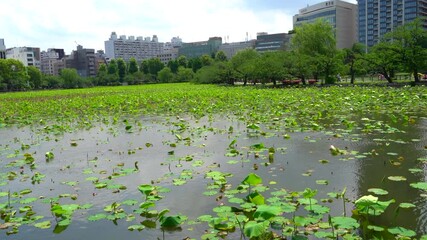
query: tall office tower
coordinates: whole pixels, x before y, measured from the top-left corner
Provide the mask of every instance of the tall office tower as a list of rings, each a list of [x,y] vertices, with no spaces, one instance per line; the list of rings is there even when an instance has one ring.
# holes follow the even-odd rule
[[[427,17],[427,0],[358,0],[358,29],[359,42],[369,47],[377,44],[383,35],[391,31],[395,28],[413,20],[418,17]],[[427,30],[427,20],[424,19],[423,25]]]
[[[301,24],[313,22],[321,19],[329,23],[335,31],[336,42],[337,48],[341,49],[344,48],[351,48],[353,44],[357,42],[357,5],[345,1],[337,0],[329,0],[331,1],[326,1],[310,6],[300,9],[298,14],[293,17],[293,22],[294,28],[300,26]]]
[[[65,59],[65,66],[68,68],[75,68],[80,76],[85,77],[95,77],[97,73],[96,65],[95,60],[95,50],[93,49],[88,49],[84,48],[80,45],[78,45],[77,50],[73,50],[71,54]]]

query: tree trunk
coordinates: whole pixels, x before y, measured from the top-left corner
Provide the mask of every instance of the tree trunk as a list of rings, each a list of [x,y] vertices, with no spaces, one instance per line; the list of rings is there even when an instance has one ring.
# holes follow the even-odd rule
[[[354,84],[355,80],[355,72],[353,67],[353,63],[350,67],[351,82],[351,84]]]
[[[301,80],[303,85],[307,85],[306,84],[305,76],[301,76]]]
[[[415,68],[413,69],[414,79],[415,83],[419,83],[420,82],[420,78],[419,78],[417,69]]]

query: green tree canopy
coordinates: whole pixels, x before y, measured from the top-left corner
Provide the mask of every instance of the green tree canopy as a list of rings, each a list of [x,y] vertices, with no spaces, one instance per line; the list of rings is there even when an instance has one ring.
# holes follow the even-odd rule
[[[322,76],[328,82],[333,82],[333,77],[337,72],[339,66],[338,65],[342,63],[339,58],[338,52],[336,48],[336,42],[333,29],[331,25],[323,20],[319,20],[313,23],[308,23],[296,28],[296,32],[291,41],[291,49],[296,52],[296,54],[310,58],[310,62],[314,68],[313,74],[316,76]]]
[[[194,73],[192,69],[190,68],[179,67],[178,70],[177,76],[176,77],[176,81],[179,82],[187,82],[192,80],[193,78]]]
[[[163,69],[158,72],[158,76],[157,77],[159,81],[160,82],[164,83],[171,82],[173,81],[174,75],[169,67],[164,67]]]
[[[369,52],[362,58],[367,62],[370,69],[369,70],[373,73],[378,73],[382,75],[389,83],[393,83],[392,77],[393,79],[394,74],[398,68],[400,68],[401,63],[400,58],[396,53],[397,50],[395,45],[391,42],[387,41],[381,41],[381,42],[372,47]]]
[[[102,86],[108,85],[108,72],[106,64],[101,64],[99,67],[97,74],[96,79],[98,85],[104,85]]]
[[[259,56],[257,52],[253,49],[252,48],[243,50],[237,52],[237,54],[232,57],[230,61],[235,72],[237,72],[237,77],[243,79],[245,86],[247,83],[248,79],[252,78],[254,74],[255,64],[256,66],[256,60]]]
[[[279,80],[285,78],[284,59],[285,51],[276,51],[274,52],[268,52],[261,54],[259,58],[257,58],[254,70],[257,77],[261,79],[262,83],[267,83],[272,81],[275,86],[278,79]]]
[[[196,58],[191,58],[189,61],[188,67],[192,67],[191,68],[195,74],[202,66],[202,63],[200,57],[194,57]]]
[[[75,88],[82,87],[81,84],[81,78],[77,72],[77,70],[75,69],[70,68],[66,68],[61,70],[60,75],[63,81],[63,87],[66,88]]]
[[[176,59],[172,59],[174,60],[170,60],[167,64],[167,68],[168,66],[172,72],[172,73],[176,74],[178,71],[178,66],[179,68],[178,61]]]
[[[188,65],[188,59],[184,56],[182,55],[177,58],[178,66],[185,67],[185,69]]]
[[[213,61],[212,57],[206,54],[205,54],[201,56],[200,59],[202,63],[202,66],[208,66],[212,64],[213,62]]]
[[[42,75],[41,71],[37,68],[33,66],[28,66],[27,68],[27,72],[29,76],[29,83],[31,87],[35,89],[39,89],[42,85]]]
[[[29,76],[27,72],[26,68],[23,63],[18,60],[14,59],[0,59],[0,76],[2,80],[0,87],[4,90],[20,90],[29,88],[28,79],[29,81]]]
[[[128,66],[128,72],[129,74],[133,74],[139,71],[138,66],[138,64],[135,58],[131,57],[133,58],[130,58]]]
[[[415,19],[415,20],[398,27],[391,32],[385,35],[385,40],[389,43],[390,47],[389,50],[394,51],[398,54],[401,60],[403,66],[405,70],[412,73],[416,82],[420,82],[419,74],[418,74],[421,70],[425,70],[427,66],[427,50],[424,45],[427,41],[427,31],[423,27],[423,20],[419,18]]]
[[[365,52],[365,46],[359,43],[355,43],[350,49],[343,49],[344,53],[344,62],[348,67],[348,71],[351,77],[351,84],[354,84],[356,72],[360,69],[363,64],[360,64],[361,61],[363,61],[363,56]]]
[[[215,60],[218,61],[223,61],[221,62],[227,61],[227,57],[224,51],[218,51],[215,56]]]
[[[152,78],[156,80],[158,72],[162,70],[165,66],[160,60],[159,58],[153,58],[148,60],[148,71]]]
[[[117,59],[117,66],[119,78],[119,81],[123,83],[127,73],[127,66],[125,61],[121,58]]]

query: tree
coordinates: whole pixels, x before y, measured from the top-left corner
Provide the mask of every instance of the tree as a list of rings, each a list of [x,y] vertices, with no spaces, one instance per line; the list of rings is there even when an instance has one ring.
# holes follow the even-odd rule
[[[358,43],[354,43],[351,49],[344,49],[344,63],[348,66],[349,70],[349,73],[351,77],[351,84],[354,84],[355,80],[355,75],[357,70],[357,66],[359,66],[362,64],[358,64],[362,59],[362,57],[365,52],[365,48],[362,44]]]
[[[291,49],[298,54],[305,55],[305,57],[310,58],[310,62],[314,67],[313,75],[318,76],[323,76],[326,82],[330,83],[334,82],[334,76],[337,72],[340,61],[336,47],[336,42],[332,26],[328,23],[322,20],[319,20],[313,23],[308,23],[296,28],[296,32],[291,41]]]
[[[159,71],[163,69],[165,66],[160,60],[159,58],[153,58],[148,60],[148,71],[152,78],[155,80],[157,79],[157,75]]]
[[[172,82],[174,77],[174,75],[169,67],[164,67],[163,69],[158,72],[158,76],[157,77],[159,81],[163,83]]]
[[[205,54],[201,56],[200,59],[202,63],[202,66],[208,66],[212,64],[213,62],[213,61],[212,57],[206,54]]]
[[[190,68],[179,67],[178,70],[176,77],[176,81],[179,82],[187,82],[192,80],[193,78],[194,73],[192,69]]]
[[[128,72],[129,74],[133,74],[139,71],[138,66],[138,64],[135,58],[131,57],[133,58],[130,58],[128,68]]]
[[[143,60],[141,63],[140,71],[141,71],[145,74],[149,74],[149,71],[148,60]]]
[[[304,85],[306,85],[306,80],[309,76],[313,75],[313,65],[310,61],[312,60],[312,58],[306,55],[297,54],[295,51],[291,51],[284,55],[284,66],[285,70],[290,76],[295,77],[301,80]]]
[[[63,82],[62,78],[58,76],[48,75],[44,75],[43,78],[43,87],[51,89],[56,88],[62,88],[63,86]]]
[[[167,68],[168,66],[172,72],[172,73],[176,74],[178,71],[178,69],[179,65],[177,60],[175,58],[174,60],[170,60],[167,64]]]
[[[0,59],[0,76],[2,80],[1,87],[5,90],[21,90],[29,88],[28,79],[29,81],[29,76],[23,63],[18,60],[14,59]]]
[[[386,41],[382,41],[377,44],[370,49],[369,53],[362,58],[367,62],[370,67],[372,72],[380,73],[389,83],[393,82],[392,78],[394,74],[399,67],[401,62],[399,57],[396,53],[397,50],[395,45],[391,42]]]
[[[253,77],[254,73],[255,64],[256,60],[259,56],[257,52],[253,49],[251,48],[249,49],[241,50],[235,55],[230,59],[233,68],[238,74],[239,78],[243,78],[244,84],[245,85],[246,85],[249,78]]]
[[[202,63],[200,57],[194,57],[196,58],[191,58],[188,63],[188,67],[192,67],[191,68],[195,74],[201,67],[202,69]]]
[[[108,72],[107,81],[106,81],[108,85],[117,85],[119,81],[118,65],[116,60],[114,59],[113,59],[108,63],[107,72]]]
[[[186,57],[182,55],[177,58],[178,66],[179,68],[179,66],[184,67],[186,68],[188,65],[188,61]]]
[[[127,68],[126,63],[122,58],[118,58],[120,59],[117,59],[117,66],[118,72],[119,80],[122,84],[124,81],[124,79],[127,73]]]
[[[96,78],[97,84],[103,86],[108,85],[108,73],[107,66],[105,64],[101,64],[98,70]]]
[[[413,21],[407,23],[395,29],[391,32],[385,35],[385,39],[394,46],[389,49],[396,51],[400,58],[403,66],[405,69],[413,74],[415,82],[420,82],[419,71],[427,67],[427,49],[423,45],[427,40],[427,31],[423,27],[423,19],[418,18]]]
[[[272,81],[275,86],[277,81],[277,80],[281,79],[285,77],[284,61],[284,57],[285,51],[277,51],[275,52],[268,52],[261,54],[259,58],[257,58],[255,66],[255,76],[261,79],[262,83],[266,83]]]
[[[66,68],[61,70],[60,75],[63,81],[63,87],[66,88],[76,88],[81,87],[81,78],[77,72],[77,70],[75,69],[70,68]]]
[[[227,61],[227,57],[224,51],[218,51],[215,56],[215,60],[218,61],[223,61],[221,62]]]
[[[33,66],[28,66],[27,68],[27,72],[29,76],[29,83],[31,87],[35,89],[39,89],[42,85],[42,75],[41,71],[37,68]]]

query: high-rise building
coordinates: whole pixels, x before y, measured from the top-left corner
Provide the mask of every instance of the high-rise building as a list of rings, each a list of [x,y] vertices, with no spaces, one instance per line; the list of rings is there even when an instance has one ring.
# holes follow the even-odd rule
[[[358,0],[358,29],[359,42],[369,47],[370,47],[378,43],[382,36],[388,32],[392,31],[395,28],[413,20],[418,17],[427,17],[427,0]],[[427,30],[427,20],[424,19],[423,25]]]
[[[286,45],[289,43],[290,39],[290,35],[286,33],[283,33],[269,34],[266,32],[259,32],[258,34],[257,32],[257,37],[255,45],[255,50],[259,52],[272,51],[280,50],[284,50],[286,49]]]
[[[46,51],[42,51],[41,54],[41,72],[48,75],[53,75],[58,76],[61,69],[65,68],[65,64],[64,60],[65,54],[63,49],[49,49]]]
[[[128,62],[130,58],[134,58],[138,61],[157,57],[157,55],[161,54],[163,50],[163,43],[158,42],[158,38],[155,34],[152,39],[149,37],[139,37],[129,36],[128,38],[124,35],[118,37],[116,33],[113,31],[109,39],[110,40],[105,41],[105,53],[108,59],[114,59],[121,58]]]
[[[28,47],[13,47],[15,48],[10,48],[6,50],[6,58],[9,59],[15,59],[21,61],[24,65],[25,66],[34,66],[40,69],[40,48]]]
[[[81,46],[81,45],[77,45],[77,50],[74,50],[66,59],[66,64],[65,64],[67,68],[73,68],[77,70],[78,74],[82,77],[95,77],[97,72],[96,73],[95,51],[94,49],[86,49]]]
[[[183,43],[179,50],[178,54],[179,56],[183,55],[189,59],[197,57],[199,57],[206,54],[210,56],[214,55],[219,49],[222,43],[222,38],[220,37],[212,37],[207,41],[193,42],[187,43]]]
[[[229,43],[225,43],[220,46],[219,51],[223,51],[227,57],[227,59],[230,59],[240,51],[246,49],[253,49],[255,46],[256,40],[249,40],[251,41],[237,42]]]
[[[298,14],[293,17],[294,28],[304,23],[309,23],[321,19],[327,22],[332,26],[335,31],[336,43],[337,48],[341,49],[344,48],[351,48],[353,44],[357,42],[357,5],[347,2],[339,0],[330,0],[300,9]]]
[[[4,41],[4,39],[0,39],[0,59],[6,59],[6,47]]]

